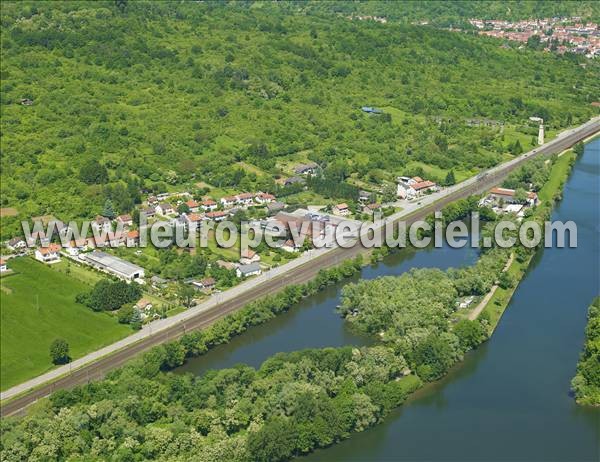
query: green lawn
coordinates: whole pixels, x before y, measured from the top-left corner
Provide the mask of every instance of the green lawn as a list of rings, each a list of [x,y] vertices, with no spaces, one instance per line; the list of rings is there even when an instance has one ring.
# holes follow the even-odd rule
[[[53,368],[49,355],[49,346],[55,338],[62,337],[69,343],[71,358],[77,358],[126,336],[131,333],[131,329],[124,325],[118,324],[116,319],[106,313],[96,313],[74,301],[76,294],[89,290],[91,286],[76,278],[27,257],[9,260],[9,266],[15,273],[1,278],[0,283],[1,330],[0,375],[1,389],[4,390]],[[70,265],[73,271],[75,265]]]
[[[572,150],[568,150],[561,155],[556,161],[552,168],[552,172],[549,179],[540,190],[538,195],[541,202],[551,201],[556,193],[564,182],[565,182],[571,169],[570,162],[576,156]]]

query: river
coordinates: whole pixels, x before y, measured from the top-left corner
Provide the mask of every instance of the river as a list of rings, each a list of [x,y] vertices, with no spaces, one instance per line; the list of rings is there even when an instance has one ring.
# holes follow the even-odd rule
[[[587,145],[583,156],[578,160],[564,190],[564,200],[554,209],[553,220],[574,220],[578,226],[578,247],[574,249],[545,249],[537,254],[516,292],[491,340],[470,354],[443,379],[420,390],[381,424],[348,440],[305,457],[307,462],[332,461],[598,461],[600,452],[600,411],[575,405],[568,388],[583,344],[587,308],[594,296],[599,294],[600,215],[600,139]],[[290,311],[263,325],[254,328],[203,356],[192,360],[177,370],[200,374],[211,368],[222,368],[243,362],[256,367],[275,352],[297,350],[301,348],[366,344],[370,341],[349,331],[335,311],[345,281],[304,300]],[[444,249],[406,250],[387,257],[383,262],[363,269],[355,279],[399,274],[413,267],[437,267],[442,269],[472,264],[478,256],[473,249]]]
[[[585,146],[585,153],[577,162],[565,187],[563,201],[555,208],[552,220],[574,220],[578,226],[578,247],[574,249],[547,248],[538,253],[516,292],[491,340],[470,355],[440,382],[424,388],[378,426],[339,444],[306,457],[307,462],[328,461],[600,461],[600,410],[577,406],[569,393],[569,387],[583,343],[587,309],[594,297],[600,293],[600,138]]]
[[[228,344],[219,346],[205,355],[190,360],[176,371],[200,374],[211,368],[225,368],[241,362],[258,368],[264,360],[278,352],[294,351],[307,348],[334,347],[349,345],[364,345],[370,343],[370,339],[352,332],[336,312],[336,307],[340,302],[341,290],[344,284],[361,279],[371,279],[386,275],[398,275],[413,268],[437,267],[441,269],[471,265],[477,260],[477,250],[466,247],[458,249],[445,246],[437,249],[429,248],[420,250],[408,249],[389,255],[382,262],[363,268],[359,274],[340,283],[332,285],[314,295],[303,300],[289,311],[262,325],[254,327],[239,336],[232,339]]]

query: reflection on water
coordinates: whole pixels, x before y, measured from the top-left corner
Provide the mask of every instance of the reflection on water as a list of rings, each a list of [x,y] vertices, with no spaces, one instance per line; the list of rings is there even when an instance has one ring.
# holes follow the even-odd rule
[[[477,250],[469,248],[454,249],[447,246],[437,249],[430,248],[421,250],[404,249],[387,257],[380,263],[363,268],[360,274],[324,290],[300,302],[289,311],[262,325],[252,328],[242,335],[235,338],[228,344],[219,346],[205,355],[191,360],[181,367],[178,371],[200,374],[209,369],[229,367],[238,363],[244,363],[257,367],[270,356],[280,351],[293,351],[309,348],[368,344],[371,340],[348,329],[343,320],[336,312],[336,307],[340,302],[340,293],[344,284],[361,279],[370,279],[385,275],[398,275],[412,268],[423,267],[436,267],[444,269],[469,265],[474,263],[477,257]]]

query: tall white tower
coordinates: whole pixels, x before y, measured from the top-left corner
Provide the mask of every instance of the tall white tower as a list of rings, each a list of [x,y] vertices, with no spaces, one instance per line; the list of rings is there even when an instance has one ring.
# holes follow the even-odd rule
[[[544,144],[544,128],[543,121],[542,121],[539,126],[538,137],[538,145],[540,145]]]

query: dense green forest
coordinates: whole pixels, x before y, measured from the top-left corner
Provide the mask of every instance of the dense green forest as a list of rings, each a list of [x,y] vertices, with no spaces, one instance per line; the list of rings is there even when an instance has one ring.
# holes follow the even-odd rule
[[[585,333],[586,338],[584,348],[577,366],[577,373],[572,382],[572,388],[578,403],[582,404],[600,406],[600,297],[597,297],[589,308],[588,313],[588,322]]]
[[[598,112],[590,104],[600,93],[598,63],[573,56],[561,57],[528,50],[505,50],[494,40],[415,26],[351,21],[335,15],[289,14],[289,5],[265,3],[96,2],[2,2],[1,123],[2,207],[17,209],[18,217],[3,216],[2,235],[7,237],[16,230],[16,220],[49,212],[65,220],[99,214],[110,197],[117,213],[129,212],[140,199],[140,192],[190,188],[199,181],[218,187],[274,191],[276,178],[289,175],[284,167],[309,159],[319,162],[329,180],[339,184],[349,179],[380,184],[416,164],[475,173],[504,159],[512,135],[495,126],[472,126],[467,119],[492,119],[519,128],[532,115],[543,116],[551,130],[582,122]],[[384,108],[383,116],[364,115],[359,108],[366,105]]]

